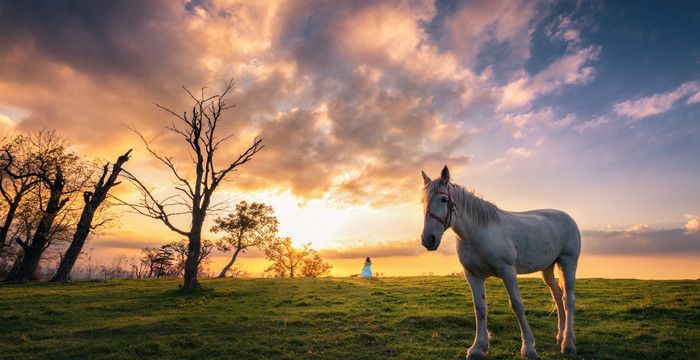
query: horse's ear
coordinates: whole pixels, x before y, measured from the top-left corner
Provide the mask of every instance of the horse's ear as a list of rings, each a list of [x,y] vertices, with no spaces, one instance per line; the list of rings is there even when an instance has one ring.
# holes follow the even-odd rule
[[[450,175],[448,167],[445,165],[442,170],[441,173],[441,179],[440,179],[443,185],[445,185],[449,183],[450,179]]]
[[[424,171],[421,171],[421,175],[422,175],[424,181],[424,185],[427,185],[430,181],[431,183],[431,179],[428,176]]]

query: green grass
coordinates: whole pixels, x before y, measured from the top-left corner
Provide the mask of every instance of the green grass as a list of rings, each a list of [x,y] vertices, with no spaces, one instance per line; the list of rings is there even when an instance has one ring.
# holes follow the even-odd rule
[[[464,279],[456,277],[413,277],[365,280],[353,278],[295,279],[216,279],[202,281],[207,290],[193,295],[182,295],[175,291],[180,280],[144,280],[88,281],[62,285],[33,284],[0,286],[0,359],[153,358],[318,359],[463,359],[474,335],[474,322],[470,294]],[[577,282],[578,315],[576,322],[579,356],[584,359],[700,359],[700,281],[649,281],[584,279]],[[505,291],[499,280],[492,279],[487,282],[487,299],[489,307],[489,327],[492,335],[489,359],[519,359],[520,339],[516,320],[509,307]],[[547,289],[541,280],[529,278],[520,281],[527,316],[536,338],[540,358],[563,359],[555,342],[556,318]]]

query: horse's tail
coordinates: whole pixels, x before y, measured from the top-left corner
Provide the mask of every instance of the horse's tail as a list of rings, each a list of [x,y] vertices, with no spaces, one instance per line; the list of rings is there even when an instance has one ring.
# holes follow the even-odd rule
[[[558,278],[558,285],[562,292],[563,294],[565,288],[564,275],[563,270],[561,265],[557,262],[557,266],[556,266]]]
[[[578,259],[581,249],[581,237],[579,228],[576,222],[568,213],[562,212],[564,216],[564,220],[562,225],[564,225],[564,252],[566,255],[573,256]]]

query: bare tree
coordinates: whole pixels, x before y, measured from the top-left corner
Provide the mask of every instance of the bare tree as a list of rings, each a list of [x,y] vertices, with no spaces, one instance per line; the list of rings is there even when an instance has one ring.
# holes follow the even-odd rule
[[[144,262],[142,258],[132,257],[128,262],[129,267],[130,271],[130,276],[134,278],[143,278],[147,277],[149,269],[146,262]]]
[[[273,274],[276,277],[295,277],[302,266],[304,258],[311,254],[310,244],[306,244],[299,248],[294,247],[290,238],[287,237],[283,238],[278,238],[268,244],[264,250],[268,260],[273,262],[264,272]]]
[[[117,279],[126,278],[130,276],[129,270],[125,267],[128,263],[127,259],[125,255],[121,254],[114,258],[110,265],[104,264],[100,266],[99,270],[100,274],[103,279]]]
[[[8,237],[11,239],[30,239],[35,228],[41,216],[41,211],[35,204],[40,198],[36,192],[31,192],[26,196],[26,200],[20,203],[14,215],[14,219]],[[6,265],[4,265],[6,274],[5,278],[9,277],[9,274],[13,274],[17,271],[21,262],[21,258],[24,254],[22,249],[17,241],[12,241],[9,245],[3,248],[2,256]],[[13,264],[8,266],[11,262]]]
[[[188,247],[186,239],[181,241],[168,243],[161,247],[171,250],[174,256],[173,271],[176,276],[183,276],[187,258]],[[201,246],[201,250],[198,262],[198,266],[200,270],[211,254],[215,244],[208,240],[203,240]]]
[[[150,278],[153,277],[157,278],[164,277],[169,277],[174,275],[174,270],[173,266],[175,258],[172,250],[162,246],[160,247],[147,247],[141,249],[143,253],[142,262],[146,265],[148,272],[146,277]]]
[[[72,209],[66,206],[70,200],[70,195],[82,189],[88,176],[83,171],[82,164],[78,156],[67,150],[67,141],[54,131],[40,131],[29,138],[35,148],[37,167],[34,175],[39,181],[39,185],[35,192],[37,205],[41,214],[32,235],[23,240],[19,237],[15,237],[15,242],[21,246],[22,254],[17,258],[16,263],[6,280],[10,282],[22,282],[37,279],[37,271],[42,255],[51,243],[57,231],[65,229],[71,221],[71,211],[63,211]]]
[[[261,203],[254,202],[249,204],[245,201],[241,201],[236,206],[235,212],[229,214],[224,218],[220,217],[214,220],[216,225],[211,229],[214,232],[224,232],[227,234],[216,243],[218,250],[226,252],[233,250],[233,254],[231,259],[221,271],[218,277],[223,279],[234,264],[240,252],[245,253],[248,248],[255,247],[260,247],[274,239],[277,233],[278,221],[271,206]]]
[[[0,228],[0,252],[3,252],[3,248],[11,246],[13,240],[8,238],[13,221],[18,208],[23,198],[32,191],[39,182],[38,178],[34,174],[35,159],[32,155],[31,148],[31,144],[26,136],[19,135],[12,138],[3,140],[2,151],[0,154],[0,194],[2,195],[3,215],[2,225]]]
[[[224,166],[216,166],[223,162],[217,157],[221,144],[232,136],[218,137],[217,131],[224,112],[235,106],[226,104],[226,97],[235,84],[230,81],[220,94],[206,96],[203,88],[199,97],[194,96],[189,90],[185,90],[194,103],[190,112],[177,113],[165,107],[156,105],[174,117],[174,121],[167,128],[182,139],[187,147],[193,167],[194,179],[188,178],[187,173],[176,166],[173,157],[160,154],[151,147],[151,142],[134,129],[140,137],[153,157],[170,170],[177,183],[173,190],[177,194],[162,198],[157,198],[151,189],[130,172],[124,170],[125,175],[140,193],[140,200],[136,202],[119,201],[131,207],[136,212],[160,221],[172,231],[188,238],[188,255],[185,266],[183,290],[188,291],[195,290],[201,287],[198,280],[198,263],[201,251],[201,234],[208,211],[215,210],[218,204],[211,204],[212,196],[222,182],[235,170],[252,159],[254,155],[264,147],[261,139],[256,138],[248,148],[232,160],[226,161]],[[186,228],[177,225],[173,218],[179,215],[188,215],[190,225]]]
[[[249,277],[250,273],[247,271],[237,266],[235,266],[230,269],[228,273],[230,277],[235,278],[242,278]]]
[[[123,164],[129,160],[129,155],[132,150],[128,150],[125,154],[121,155],[113,165],[110,173],[108,163],[104,165],[101,176],[94,186],[94,192],[87,191],[83,193],[83,197],[84,205],[71,243],[62,258],[52,282],[65,282],[69,280],[71,272],[81,252],[85,242],[90,232],[96,225],[91,224],[98,209],[107,196],[110,189],[114,186],[119,184],[117,179],[122,169]]]

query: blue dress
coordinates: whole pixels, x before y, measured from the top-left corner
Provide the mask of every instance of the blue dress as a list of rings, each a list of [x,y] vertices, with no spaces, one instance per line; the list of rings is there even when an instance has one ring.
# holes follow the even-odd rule
[[[361,272],[361,277],[366,278],[371,278],[372,276],[371,266],[371,262],[366,262]]]

